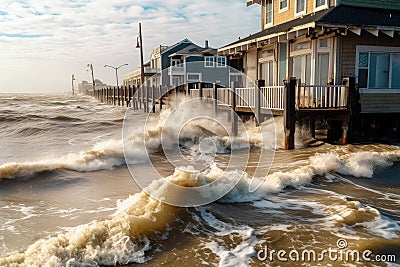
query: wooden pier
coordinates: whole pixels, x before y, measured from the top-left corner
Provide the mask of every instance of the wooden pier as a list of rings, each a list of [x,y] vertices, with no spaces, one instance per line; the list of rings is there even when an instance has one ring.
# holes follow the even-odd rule
[[[250,115],[256,117],[256,122],[260,123],[269,115],[284,117],[285,149],[295,149],[295,134],[296,124],[307,127],[310,131],[312,136],[315,137],[316,121],[326,121],[328,125],[328,140],[341,139],[342,144],[348,144],[350,120],[352,112],[352,95],[356,92],[354,77],[345,78],[342,85],[306,85],[292,77],[284,80],[284,86],[264,86],[264,80],[256,81],[258,86],[243,88],[231,83],[230,88],[222,87],[216,84],[203,83],[199,82],[194,89],[188,89],[187,85],[175,87],[159,86],[142,86],[138,88],[134,86],[109,87],[87,93],[100,101],[107,104],[129,107],[146,112],[156,112],[156,106],[162,109],[163,102],[167,101],[169,95],[183,92],[193,98],[201,98],[213,108],[215,113],[221,110],[232,110],[230,117],[232,128],[232,134],[237,136],[238,115]]]

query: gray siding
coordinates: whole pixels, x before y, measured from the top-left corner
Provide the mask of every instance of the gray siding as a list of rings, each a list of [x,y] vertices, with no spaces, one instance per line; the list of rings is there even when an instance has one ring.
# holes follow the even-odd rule
[[[400,93],[379,94],[377,93],[360,93],[361,109],[361,113],[400,113]]]

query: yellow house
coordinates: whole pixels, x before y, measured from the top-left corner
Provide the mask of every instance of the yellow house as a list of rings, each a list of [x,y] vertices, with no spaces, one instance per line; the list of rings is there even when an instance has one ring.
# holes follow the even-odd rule
[[[227,45],[218,50],[219,54],[228,57],[230,65],[245,73],[252,81],[264,80],[266,85],[282,85],[284,78],[294,76],[303,84],[314,85],[341,84],[344,76],[354,76],[359,87],[361,109],[361,113],[400,113],[400,0],[382,0],[378,1],[362,0],[247,0],[247,6],[257,4],[261,6],[261,31]],[[252,86],[247,83],[242,86]]]

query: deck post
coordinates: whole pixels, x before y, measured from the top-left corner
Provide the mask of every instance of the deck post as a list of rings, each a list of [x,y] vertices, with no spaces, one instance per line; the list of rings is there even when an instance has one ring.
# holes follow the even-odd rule
[[[347,97],[346,101],[348,108],[348,113],[347,117],[342,123],[342,145],[346,145],[350,139],[350,143],[351,142],[352,136],[352,132],[351,127],[352,123],[352,118],[354,118],[354,114],[356,114],[360,112],[359,107],[359,93],[357,92],[356,85],[356,81],[354,76],[349,76],[351,77],[344,77],[342,82],[346,87],[346,91]]]
[[[121,106],[121,92],[120,87],[117,87],[118,101],[118,106]]]
[[[347,120],[343,120],[342,123],[342,143],[343,145],[347,145],[348,143],[348,131],[349,121]]]
[[[113,103],[114,107],[116,103],[116,90],[114,86],[113,88]]]
[[[236,86],[235,82],[231,82],[231,92],[232,100],[231,119],[231,123],[232,129],[231,129],[233,137],[238,135],[238,117],[236,113]]]
[[[131,100],[132,96],[132,90],[131,85],[127,85],[128,89],[128,102],[127,106],[130,107],[132,107],[132,98]]]
[[[155,113],[156,104],[155,99],[155,86],[153,85],[151,86],[152,90],[152,112]]]
[[[124,106],[125,104],[125,89],[123,85],[121,85],[121,106]]]
[[[146,88],[145,92],[146,90],[145,103],[145,112],[147,113],[151,112],[149,110],[149,104],[148,106],[149,100],[150,92],[149,88],[150,89],[148,85],[147,84],[145,88]]]
[[[296,120],[295,115],[296,115],[295,108],[295,97],[296,81],[296,77],[289,77],[284,82],[285,87],[284,94],[284,99],[285,103],[284,110],[284,130],[285,138],[284,149],[291,150],[295,148],[295,124]]]
[[[123,87],[124,89],[123,88],[124,92],[124,106],[128,106],[128,100],[127,102],[128,96],[128,90],[126,89],[128,89],[126,85]]]
[[[309,120],[310,125],[309,125],[312,138],[315,138],[315,130],[316,122],[314,117],[310,117]]]
[[[217,116],[218,112],[218,85],[215,83],[213,83],[213,96],[214,102],[213,100],[214,112],[215,116]]]
[[[201,82],[198,82],[199,95],[200,101],[202,101],[203,95],[203,87]]]
[[[255,94],[256,92],[255,101],[255,107],[256,125],[258,126],[260,125],[262,121],[261,118],[261,88],[265,86],[265,80],[257,80],[257,85],[255,88]]]
[[[159,88],[159,102],[160,112],[162,109],[162,104],[163,106],[162,102],[163,94],[162,85],[160,85]]]
[[[111,103],[109,102],[110,100],[110,92],[109,87],[106,87],[106,103],[109,104]]]
[[[144,102],[144,84],[141,84],[139,90],[139,109],[142,109],[142,105],[145,105],[143,104]]]

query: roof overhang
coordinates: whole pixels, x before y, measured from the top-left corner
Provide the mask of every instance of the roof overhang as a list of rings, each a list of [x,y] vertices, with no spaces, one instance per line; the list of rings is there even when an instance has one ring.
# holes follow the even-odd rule
[[[240,42],[218,49],[218,54],[224,54],[222,55],[232,54],[236,54],[241,51],[247,51],[251,45],[256,44],[256,47],[259,48],[261,43],[265,43],[270,44],[276,42],[280,42],[294,39],[308,33],[312,32],[315,28],[324,29],[332,28],[335,29],[341,29],[345,30],[345,32],[349,31],[359,36],[361,35],[362,31],[366,31],[375,36],[378,37],[380,33],[384,34],[392,38],[396,37],[396,33],[400,34],[400,27],[374,26],[356,26],[340,24],[334,24],[320,23],[312,22],[307,24],[301,25],[293,28],[287,31],[269,34],[264,36]]]
[[[225,54],[231,50],[242,51],[247,50],[249,45],[253,44],[257,44],[257,48],[259,46],[258,43],[265,42],[271,43],[288,40],[289,39],[300,36],[307,32],[311,28],[315,28],[315,21],[307,24],[301,25],[294,27],[289,30],[270,34],[264,36],[241,42],[218,49],[218,53],[223,53]]]
[[[200,53],[182,53],[176,52],[178,53],[174,53],[168,56],[169,57],[171,58],[175,56],[184,56],[188,57],[193,56],[202,56],[202,54]]]
[[[316,25],[325,28],[340,28],[345,29],[359,36],[361,35],[362,31],[364,31],[368,32],[377,37],[378,37],[380,32],[392,38],[394,38],[396,32],[400,34],[400,27],[392,26],[380,26],[366,25],[362,26],[333,24],[321,23],[319,23]]]

